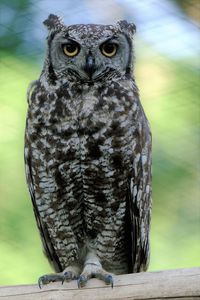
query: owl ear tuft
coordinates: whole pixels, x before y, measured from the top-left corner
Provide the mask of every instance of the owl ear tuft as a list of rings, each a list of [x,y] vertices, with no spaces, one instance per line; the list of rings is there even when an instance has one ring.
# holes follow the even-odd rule
[[[117,24],[121,31],[131,36],[135,34],[136,30],[136,25],[133,23],[129,23],[125,20],[120,20],[122,21],[117,22]]]
[[[47,19],[42,23],[46,26],[47,26],[48,30],[52,30],[61,29],[64,27],[64,24],[62,19],[56,15],[52,14],[50,14]]]

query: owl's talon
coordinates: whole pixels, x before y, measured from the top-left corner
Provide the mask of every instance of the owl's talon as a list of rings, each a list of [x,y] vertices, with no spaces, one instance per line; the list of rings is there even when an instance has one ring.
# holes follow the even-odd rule
[[[40,289],[41,289],[43,285],[46,285],[52,282],[56,282],[61,281],[62,285],[66,278],[63,274],[59,274],[59,273],[57,274],[50,274],[44,275],[40,277],[39,277],[38,281],[38,285]]]
[[[107,285],[111,285],[112,289],[114,285],[114,283],[112,275],[108,274],[110,275],[106,275],[104,278],[104,280]]]
[[[38,280],[38,285],[40,289],[42,288],[41,284],[42,284],[41,276]]]
[[[77,280],[78,288],[81,288],[85,286],[87,282],[87,280],[86,276],[82,275],[81,274]]]
[[[63,286],[64,281],[69,281],[73,279],[72,272],[68,271],[64,272],[63,277],[62,284]]]
[[[40,289],[42,289],[42,285],[48,284],[49,282],[46,275],[39,277],[38,281],[38,285]]]
[[[63,285],[65,280],[66,280],[65,276],[63,274],[63,278],[61,284]]]

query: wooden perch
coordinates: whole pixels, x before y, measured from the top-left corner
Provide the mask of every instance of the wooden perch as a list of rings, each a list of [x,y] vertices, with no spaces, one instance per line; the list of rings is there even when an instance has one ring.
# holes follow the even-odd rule
[[[107,286],[99,280],[95,279],[90,280],[85,288],[79,289],[78,290],[76,281],[66,282],[62,285],[59,283],[52,283],[44,287],[40,290],[37,285],[31,285],[9,286],[0,287],[0,299],[7,299],[30,300],[34,299],[41,300],[51,299],[60,300],[70,300],[74,299],[87,300],[98,300],[121,299],[125,300],[129,299],[149,299],[180,299],[200,299],[200,268],[192,268],[190,269],[182,269],[162,271],[122,275],[114,277],[114,288]]]

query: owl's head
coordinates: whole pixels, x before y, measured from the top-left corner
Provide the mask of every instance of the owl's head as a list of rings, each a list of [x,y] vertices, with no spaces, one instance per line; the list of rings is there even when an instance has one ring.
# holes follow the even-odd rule
[[[120,77],[126,74],[131,74],[132,70],[133,51],[132,40],[133,35],[135,32],[135,25],[127,22],[128,21],[120,21],[115,25],[98,25],[94,24],[82,25],[84,24],[77,25],[65,26],[61,19],[54,15],[49,15],[48,19],[43,22],[49,30],[48,41],[48,50],[47,54],[48,68],[49,75],[53,78],[74,78],[81,82],[92,82],[106,79],[118,76]]]

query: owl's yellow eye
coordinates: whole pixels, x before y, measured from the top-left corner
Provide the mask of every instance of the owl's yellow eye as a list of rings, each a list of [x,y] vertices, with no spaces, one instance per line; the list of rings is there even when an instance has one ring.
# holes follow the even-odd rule
[[[74,57],[75,56],[79,53],[80,49],[80,47],[77,43],[73,42],[75,43],[67,43],[63,45],[63,50],[64,54],[70,57]]]
[[[103,55],[107,57],[112,57],[116,54],[118,46],[116,46],[118,45],[113,43],[107,42],[109,43],[104,43],[101,47],[100,49]]]

